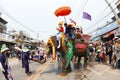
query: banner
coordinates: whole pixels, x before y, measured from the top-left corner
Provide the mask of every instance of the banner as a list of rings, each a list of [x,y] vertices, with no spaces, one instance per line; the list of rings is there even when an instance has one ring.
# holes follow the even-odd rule
[[[88,19],[86,20],[91,20],[91,15],[85,12],[83,12],[83,18]]]

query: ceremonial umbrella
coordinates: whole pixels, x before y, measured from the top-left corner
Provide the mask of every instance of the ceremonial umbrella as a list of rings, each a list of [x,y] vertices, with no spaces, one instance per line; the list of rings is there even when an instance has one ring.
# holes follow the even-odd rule
[[[69,15],[71,12],[71,8],[68,6],[63,6],[58,8],[57,8],[54,13],[55,15],[55,16],[59,17],[60,16],[64,16],[65,22],[66,20],[65,16]]]

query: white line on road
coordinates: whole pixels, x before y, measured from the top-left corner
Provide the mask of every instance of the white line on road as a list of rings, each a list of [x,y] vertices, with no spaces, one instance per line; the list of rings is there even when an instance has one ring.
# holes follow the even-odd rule
[[[89,67],[86,68],[88,69],[95,73],[95,74],[100,75],[100,73]]]
[[[98,72],[93,69],[89,67],[86,68],[90,70],[99,76],[103,74],[111,68],[109,67],[103,71],[102,72]]]

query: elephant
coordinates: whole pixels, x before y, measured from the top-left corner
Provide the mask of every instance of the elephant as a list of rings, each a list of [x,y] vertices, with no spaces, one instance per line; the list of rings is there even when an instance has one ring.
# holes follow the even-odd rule
[[[89,52],[89,45],[88,40],[84,39],[86,38],[83,38],[81,34],[75,34],[75,39],[73,41],[73,49],[74,47],[73,52],[73,53],[75,60],[77,56],[78,57],[77,64],[78,69],[80,64],[81,58],[82,57],[84,57],[84,67],[87,67],[88,62],[87,64]]]
[[[70,64],[71,60],[72,62],[73,56],[78,57],[77,65],[79,68],[80,61],[82,56],[83,58],[84,56],[84,67],[86,67],[87,63],[88,56],[89,50],[88,41],[82,38],[81,35],[77,34],[76,33],[75,38],[76,39],[68,38],[68,40],[66,43],[65,39],[61,38],[60,48],[57,48],[58,44],[59,44],[57,40],[56,36],[52,36],[50,37],[52,45],[55,47],[55,51],[60,51],[61,54],[60,55],[62,66],[62,71],[61,75],[65,75],[70,72],[71,72],[71,68]],[[82,50],[79,48],[83,48],[83,49]],[[85,48],[84,50],[84,46]]]
[[[48,41],[49,41],[48,44],[50,44],[55,47],[55,51],[59,51],[60,52],[60,56],[61,68],[61,74],[59,75],[64,76],[68,75],[66,74],[70,72],[71,72],[70,62],[72,59],[72,54],[70,50],[71,50],[72,46],[71,42],[65,43],[67,42],[62,42],[66,40],[62,40],[64,38],[61,38],[60,42],[61,40],[60,46],[60,48],[57,48],[58,44],[59,44],[57,40],[56,36],[51,36]],[[52,55],[55,56],[55,54]],[[70,47],[70,48],[69,49],[69,47]]]

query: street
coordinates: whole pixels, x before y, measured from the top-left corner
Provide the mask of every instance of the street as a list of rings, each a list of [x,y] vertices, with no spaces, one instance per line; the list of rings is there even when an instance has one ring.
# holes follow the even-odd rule
[[[32,71],[32,74],[28,75],[26,75],[23,68],[21,68],[21,62],[20,62],[15,58],[16,59],[12,59],[10,62],[11,67],[12,65],[13,75],[14,80],[108,80],[106,79],[111,80],[119,80],[120,78],[120,74],[119,76],[120,70],[116,69],[110,69],[112,68],[108,65],[106,65],[99,63],[95,62],[91,63],[90,64],[87,68],[83,68],[83,67],[79,69],[74,69],[73,63],[71,63],[72,65],[71,64],[72,68],[72,72],[70,73],[68,73],[68,75],[64,77],[61,77],[60,74],[60,69],[57,65],[57,62],[50,60],[49,60],[45,63],[44,64],[40,64],[36,62],[30,61],[30,71]],[[0,76],[2,76],[1,80],[5,80],[3,75],[0,71]]]

